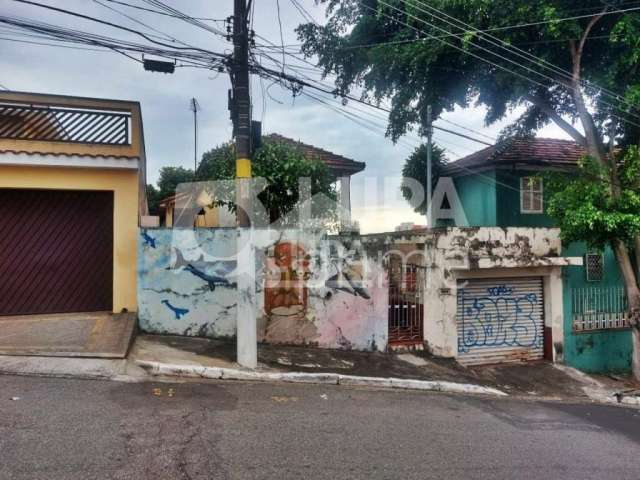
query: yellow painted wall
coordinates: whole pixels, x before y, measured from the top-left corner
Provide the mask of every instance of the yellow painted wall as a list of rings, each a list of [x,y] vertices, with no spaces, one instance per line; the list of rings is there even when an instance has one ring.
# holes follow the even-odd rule
[[[0,166],[0,188],[84,190],[114,191],[114,260],[113,291],[113,312],[119,312],[124,308],[132,312],[137,311],[137,247],[138,225],[138,172],[134,170],[118,170],[48,167]]]

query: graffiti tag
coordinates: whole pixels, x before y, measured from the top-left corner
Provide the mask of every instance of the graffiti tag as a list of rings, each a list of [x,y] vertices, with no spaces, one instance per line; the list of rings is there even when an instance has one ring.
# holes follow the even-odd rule
[[[497,286],[488,289],[489,296],[484,297],[474,296],[465,296],[464,290],[461,291],[461,297],[459,301],[459,326],[460,332],[458,349],[463,354],[475,348],[507,346],[537,347],[541,345],[542,339],[537,327],[534,312],[538,300],[536,295],[532,293],[518,295],[513,288],[502,286]]]

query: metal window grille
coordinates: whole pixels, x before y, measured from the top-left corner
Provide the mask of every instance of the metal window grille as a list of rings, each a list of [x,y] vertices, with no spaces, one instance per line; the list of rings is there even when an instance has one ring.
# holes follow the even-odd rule
[[[82,109],[0,103],[0,139],[44,141],[110,145],[131,145],[131,116],[129,112],[94,109]]]
[[[572,301],[572,320],[573,330],[577,332],[598,330],[627,328],[630,326],[629,319],[629,310],[626,295],[623,287],[586,287],[572,289],[571,293]]]
[[[602,281],[604,277],[604,256],[600,253],[590,253],[585,255],[585,265],[586,277],[587,281],[593,282]]]

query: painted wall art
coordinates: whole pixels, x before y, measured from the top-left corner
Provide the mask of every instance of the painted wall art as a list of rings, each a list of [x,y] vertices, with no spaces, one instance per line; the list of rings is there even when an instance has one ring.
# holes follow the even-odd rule
[[[299,231],[256,231],[256,291],[258,340],[272,344],[311,345],[328,348],[368,350],[384,350],[387,344],[388,284],[384,267],[365,254],[358,237],[327,237],[321,234]],[[140,231],[139,252],[139,308],[140,328],[145,332],[212,337],[231,337],[235,335],[237,291],[236,266],[234,255],[238,233],[233,229],[150,229]]]

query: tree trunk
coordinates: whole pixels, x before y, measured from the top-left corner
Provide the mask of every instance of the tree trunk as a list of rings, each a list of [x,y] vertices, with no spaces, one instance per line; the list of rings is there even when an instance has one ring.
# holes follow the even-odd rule
[[[634,377],[640,381],[640,290],[631,260],[627,246],[622,241],[616,241],[613,246],[623,277],[628,303],[633,341],[633,354],[632,369]]]
[[[636,271],[636,275],[640,286],[640,235],[635,236],[635,251]]]
[[[632,367],[632,371],[636,380],[640,380],[639,371],[640,373],[640,330],[637,328],[632,328],[632,342],[633,348]]]

